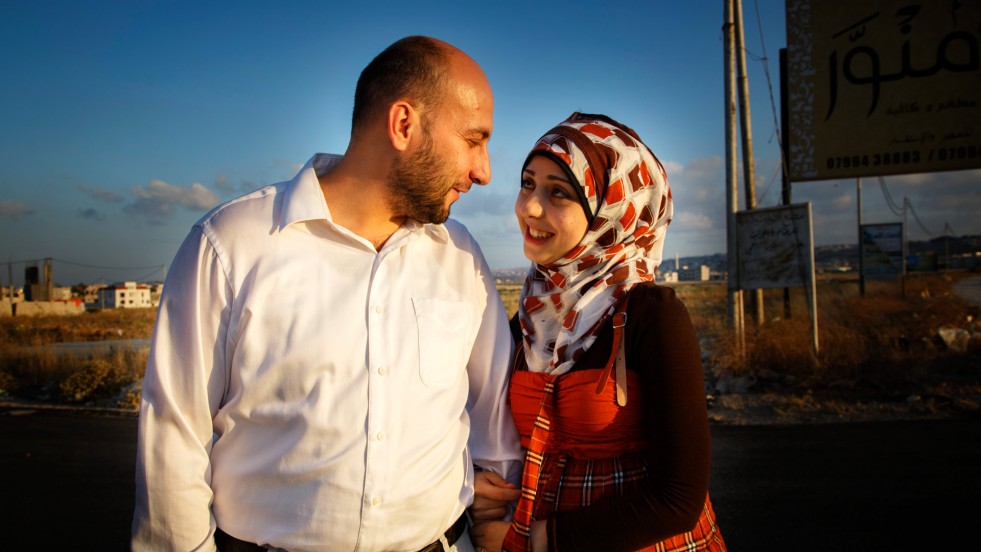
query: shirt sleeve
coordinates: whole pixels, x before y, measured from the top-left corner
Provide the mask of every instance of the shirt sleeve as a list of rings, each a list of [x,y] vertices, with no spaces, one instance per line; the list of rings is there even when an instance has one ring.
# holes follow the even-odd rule
[[[508,402],[507,388],[510,372],[510,362],[513,346],[506,312],[497,290],[490,270],[478,247],[474,244],[474,254],[476,266],[476,288],[481,296],[482,312],[478,313],[479,327],[467,368],[470,388],[468,403],[471,424],[469,443],[473,462],[482,469],[492,470],[514,484],[520,485],[523,456]]]
[[[710,471],[710,439],[700,350],[689,313],[671,288],[642,285],[635,287],[631,293],[625,334],[627,367],[638,372],[644,397],[644,417],[648,438],[656,447],[647,454],[650,477],[646,486],[640,491],[610,500],[599,502],[582,509],[557,514],[549,520],[549,549],[563,552],[592,550],[631,551],[691,530],[697,522],[707,496]],[[610,336],[608,344],[599,348],[607,356],[613,344]]]
[[[199,226],[195,226],[178,251],[164,284],[143,385],[139,424],[136,473],[136,496],[132,543],[132,550],[214,550],[215,519],[211,511],[213,495],[210,485],[210,455],[214,432],[212,421],[223,397],[227,379],[224,342],[227,329],[230,289],[218,256]]]

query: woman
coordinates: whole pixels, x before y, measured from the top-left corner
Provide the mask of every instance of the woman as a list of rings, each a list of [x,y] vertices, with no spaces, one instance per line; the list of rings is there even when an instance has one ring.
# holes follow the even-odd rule
[[[472,529],[477,550],[540,551],[726,550],[707,495],[709,475],[709,433],[699,349],[689,314],[671,289],[654,285],[654,273],[661,259],[665,232],[673,214],[671,194],[662,165],[631,129],[603,115],[574,114],[540,138],[525,161],[515,212],[524,237],[524,253],[533,263],[525,283],[512,329],[519,337],[510,390],[512,413],[527,452],[520,497],[512,522],[482,522]],[[506,487],[500,479],[479,479],[473,515],[481,522],[493,508],[494,486]]]

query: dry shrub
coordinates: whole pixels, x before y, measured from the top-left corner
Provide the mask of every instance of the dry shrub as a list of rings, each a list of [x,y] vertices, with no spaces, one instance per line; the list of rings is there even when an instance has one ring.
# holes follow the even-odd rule
[[[116,348],[105,355],[89,359],[83,366],[64,379],[59,385],[62,398],[68,402],[82,402],[103,401],[117,397],[123,388],[143,378],[148,352],[147,348],[134,349],[124,348]],[[140,399],[136,397],[137,405]]]
[[[743,368],[752,367],[753,372],[766,370],[798,376],[806,376],[812,372],[817,362],[813,352],[812,340],[806,338],[811,336],[810,321],[802,317],[778,320],[758,328],[754,327],[747,328]]]
[[[60,396],[65,402],[76,403],[103,401],[117,397],[123,388],[142,378],[145,369],[147,348],[137,349],[115,349],[106,355],[88,359],[81,367],[70,374],[59,383]],[[129,397],[122,400],[127,403],[133,400]],[[136,397],[137,405],[140,398]]]
[[[698,330],[712,336],[716,368],[734,374],[767,372],[790,375],[803,387],[820,386],[867,386],[883,388],[909,382],[921,381],[937,371],[958,363],[972,365],[971,355],[978,352],[958,353],[948,350],[937,336],[938,328],[945,325],[963,327],[976,310],[953,295],[950,290],[955,280],[967,274],[916,274],[908,276],[905,283],[898,281],[867,283],[865,296],[858,294],[858,281],[824,280],[818,284],[818,324],[820,353],[813,353],[811,319],[803,290],[791,290],[791,318],[784,317],[783,290],[768,290],[765,297],[767,319],[761,327],[754,325],[751,309],[747,308],[745,343],[742,357],[728,326],[728,313],[712,306],[702,312],[697,302],[687,301]],[[726,297],[724,288],[720,303],[725,306]]]
[[[2,354],[0,364],[0,387],[12,396],[28,399],[74,403],[88,403],[108,400],[117,395],[125,386],[143,379],[149,348],[113,348],[106,352],[83,356],[68,354],[58,354],[48,348],[22,348],[0,347]]]
[[[0,378],[4,383],[3,387],[10,395],[19,397],[48,399],[50,394],[52,383],[60,381],[69,375],[75,367],[69,363],[65,363],[53,351],[42,349],[28,349],[0,346]]]
[[[84,402],[93,398],[102,398],[114,388],[118,389],[121,385],[117,374],[110,363],[101,359],[92,359],[82,369],[71,374],[58,385],[62,398],[69,402]]]
[[[518,284],[498,284],[497,289],[510,319],[517,311],[522,285]]]

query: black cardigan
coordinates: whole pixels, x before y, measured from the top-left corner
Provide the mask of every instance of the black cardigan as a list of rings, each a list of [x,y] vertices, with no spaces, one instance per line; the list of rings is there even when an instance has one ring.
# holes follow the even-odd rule
[[[649,482],[642,491],[598,502],[579,510],[556,513],[548,521],[549,549],[553,551],[633,551],[693,528],[702,510],[708,491],[710,463],[710,440],[700,351],[689,313],[672,288],[650,284],[637,285],[630,291],[624,336],[627,368],[638,373],[645,400],[644,418],[648,437],[654,447],[645,453],[651,471]],[[603,367],[610,356],[613,338],[612,325],[608,323],[591,347],[579,358],[572,370]],[[517,345],[521,347],[521,336],[516,314],[511,326]],[[628,388],[628,397],[639,391]]]

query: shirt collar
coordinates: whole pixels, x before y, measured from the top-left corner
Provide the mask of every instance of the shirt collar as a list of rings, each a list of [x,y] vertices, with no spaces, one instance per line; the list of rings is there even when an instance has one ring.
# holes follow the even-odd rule
[[[342,159],[339,155],[318,153],[311,158],[300,170],[287,185],[283,202],[280,231],[293,223],[311,220],[331,220],[330,215],[317,175],[322,174]]]
[[[318,175],[323,175],[341,160],[342,155],[317,153],[306,163],[288,184],[283,204],[283,211],[281,219],[280,231],[293,223],[311,220],[325,220],[334,225],[319,182]],[[438,241],[445,243],[449,241],[449,234],[443,224],[422,223],[410,218],[403,224],[402,229],[411,233],[425,232]]]

